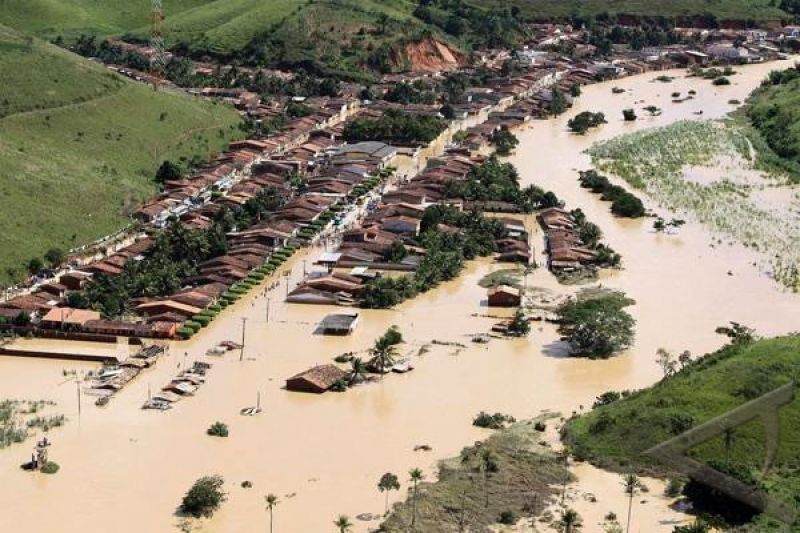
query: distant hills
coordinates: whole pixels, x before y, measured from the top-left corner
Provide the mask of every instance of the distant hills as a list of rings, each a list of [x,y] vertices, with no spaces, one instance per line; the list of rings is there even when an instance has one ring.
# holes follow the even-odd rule
[[[23,276],[25,263],[32,257],[40,257],[51,247],[66,249],[94,240],[124,226],[128,219],[126,215],[137,203],[156,192],[153,176],[161,160],[198,157],[202,158],[225,147],[228,139],[240,135],[238,113],[231,108],[206,102],[186,95],[155,92],[146,85],[122,78],[106,68],[37,39],[0,25],[0,70],[3,74],[0,96],[0,225],[0,283]]]

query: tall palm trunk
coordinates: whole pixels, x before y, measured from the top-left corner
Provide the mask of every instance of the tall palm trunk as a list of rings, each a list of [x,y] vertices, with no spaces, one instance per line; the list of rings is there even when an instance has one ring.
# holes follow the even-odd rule
[[[632,508],[633,493],[632,490],[629,496],[629,505],[627,519],[626,529],[626,533],[629,533],[630,529],[630,525]]]
[[[417,488],[417,483],[415,479],[413,487],[412,510],[412,519],[411,524],[412,528],[415,526],[416,512]]]

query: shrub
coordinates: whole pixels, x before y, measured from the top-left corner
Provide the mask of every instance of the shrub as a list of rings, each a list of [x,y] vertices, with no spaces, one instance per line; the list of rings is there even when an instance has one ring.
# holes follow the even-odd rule
[[[224,437],[228,437],[229,433],[228,426],[224,423],[218,421],[211,425],[207,430],[207,434],[211,436]]]
[[[490,429],[503,429],[508,424],[514,423],[516,421],[514,417],[500,413],[491,414],[481,411],[473,420],[473,425],[479,427]]]
[[[58,464],[52,461],[48,461],[41,467],[40,472],[47,474],[54,474],[58,472],[60,468]]]
[[[202,325],[199,323],[192,320],[191,320],[184,322],[184,327],[190,329],[195,333],[201,329]]]
[[[568,126],[570,130],[578,134],[583,134],[591,128],[596,127],[607,122],[605,118],[604,113],[600,112],[596,113],[586,111],[580,113],[568,121]]]
[[[512,525],[517,522],[517,518],[514,512],[510,510],[506,510],[501,512],[498,520],[500,524],[508,525]]]
[[[724,77],[719,77],[714,79],[712,82],[713,85],[718,86],[724,86],[729,85],[731,84],[730,80],[726,77],[722,76]]]
[[[222,489],[224,485],[224,481],[221,476],[215,475],[213,476],[205,476],[197,480],[184,497],[181,504],[180,509],[182,512],[198,518],[203,517],[211,517],[213,514],[225,500],[226,496]]]
[[[634,110],[632,109],[624,109],[623,112],[623,116],[625,121],[635,121],[637,120],[637,116]]]
[[[546,430],[546,425],[543,421],[538,421],[534,424],[534,428],[536,431],[543,432]]]
[[[677,498],[681,494],[683,487],[683,483],[679,479],[671,478],[665,488],[665,495],[671,498]]]
[[[191,338],[194,334],[196,332],[192,329],[187,327],[182,327],[177,330],[177,334],[183,338],[183,339],[187,339]]]
[[[211,317],[208,316],[198,315],[193,316],[191,321],[199,323],[202,327],[206,327],[211,321]]]

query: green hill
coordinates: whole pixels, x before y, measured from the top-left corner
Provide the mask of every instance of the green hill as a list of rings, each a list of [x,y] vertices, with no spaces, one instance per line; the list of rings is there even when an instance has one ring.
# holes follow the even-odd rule
[[[602,13],[647,16],[682,17],[702,16],[709,14],[721,20],[765,20],[788,19],[789,15],[776,7],[777,3],[772,0],[673,0],[666,1],[651,0],[470,0],[470,3],[483,6],[518,7],[526,18],[543,19],[576,16],[595,16]]]
[[[663,466],[643,456],[642,452],[692,427],[724,413],[795,379],[800,371],[800,336],[789,336],[726,347],[691,364],[685,369],[653,386],[603,406],[595,407],[590,413],[568,421],[564,435],[576,456],[609,468],[625,471],[632,469],[670,475]],[[715,437],[692,450],[691,455],[701,461],[756,484],[766,456],[764,427],[759,421],[752,421],[734,430],[727,441],[724,436]],[[761,484],[768,492],[800,509],[800,426],[800,401],[796,400],[780,410],[780,442],[775,464]]]
[[[9,269],[15,269],[14,277],[19,277],[30,257],[39,257],[50,247],[70,248],[99,238],[126,224],[127,214],[135,205],[156,192],[152,177],[159,163],[165,159],[207,157],[209,153],[223,149],[230,138],[239,135],[239,117],[235,110],[180,94],[156,93],[144,84],[132,82],[74,54],[0,26],[0,71],[4,76],[0,88],[0,214],[0,282],[9,281]]]
[[[43,37],[53,38],[60,34],[66,38],[84,33],[102,35],[112,35],[148,25],[150,20],[151,4],[150,0],[0,0],[0,24]],[[209,0],[164,0],[165,9],[168,14],[175,15],[192,8],[209,3]]]

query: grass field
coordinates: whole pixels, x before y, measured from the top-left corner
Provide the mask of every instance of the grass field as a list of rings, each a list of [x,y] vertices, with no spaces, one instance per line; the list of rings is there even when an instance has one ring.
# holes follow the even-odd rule
[[[758,20],[788,19],[788,15],[774,6],[772,0],[671,0],[667,1],[649,0],[469,0],[472,4],[480,6],[519,7],[525,16],[531,18],[547,18],[568,17],[574,15],[596,15],[602,13],[675,17],[711,14],[720,19],[741,20],[751,19]]]
[[[796,378],[800,369],[800,337],[789,336],[728,347],[699,360],[675,375],[649,388],[607,405],[593,409],[589,414],[573,419],[566,426],[565,437],[576,456],[621,471],[640,470],[671,474],[660,465],[642,455],[643,451],[680,433],[690,426],[695,426],[745,403]],[[796,400],[780,410],[780,435],[779,448],[775,464],[763,481],[764,488],[770,493],[800,509],[800,464],[797,459],[800,454],[800,401]],[[723,435],[715,437],[692,450],[691,455],[703,462],[713,461],[741,465],[758,478],[766,456],[764,427],[760,422],[754,421],[735,429],[727,443]]]
[[[106,35],[116,34],[147,25],[150,20],[151,4],[150,0],[0,0],[0,24],[19,30],[49,38],[59,35],[66,37],[87,33]],[[209,0],[165,0],[164,5],[165,12],[171,16],[195,7],[209,3]]]
[[[120,78],[102,67],[52,46],[0,27],[0,70],[4,77],[0,92],[0,225],[0,283],[10,280],[8,269],[16,269],[16,278],[24,272],[24,263],[33,256],[41,256],[49,247],[56,246],[66,249],[101,237],[126,224],[127,214],[135,205],[156,192],[152,177],[161,160],[209,154],[223,149],[230,139],[240,135],[238,114],[230,108],[205,102],[183,95],[153,92],[149,87]]]

